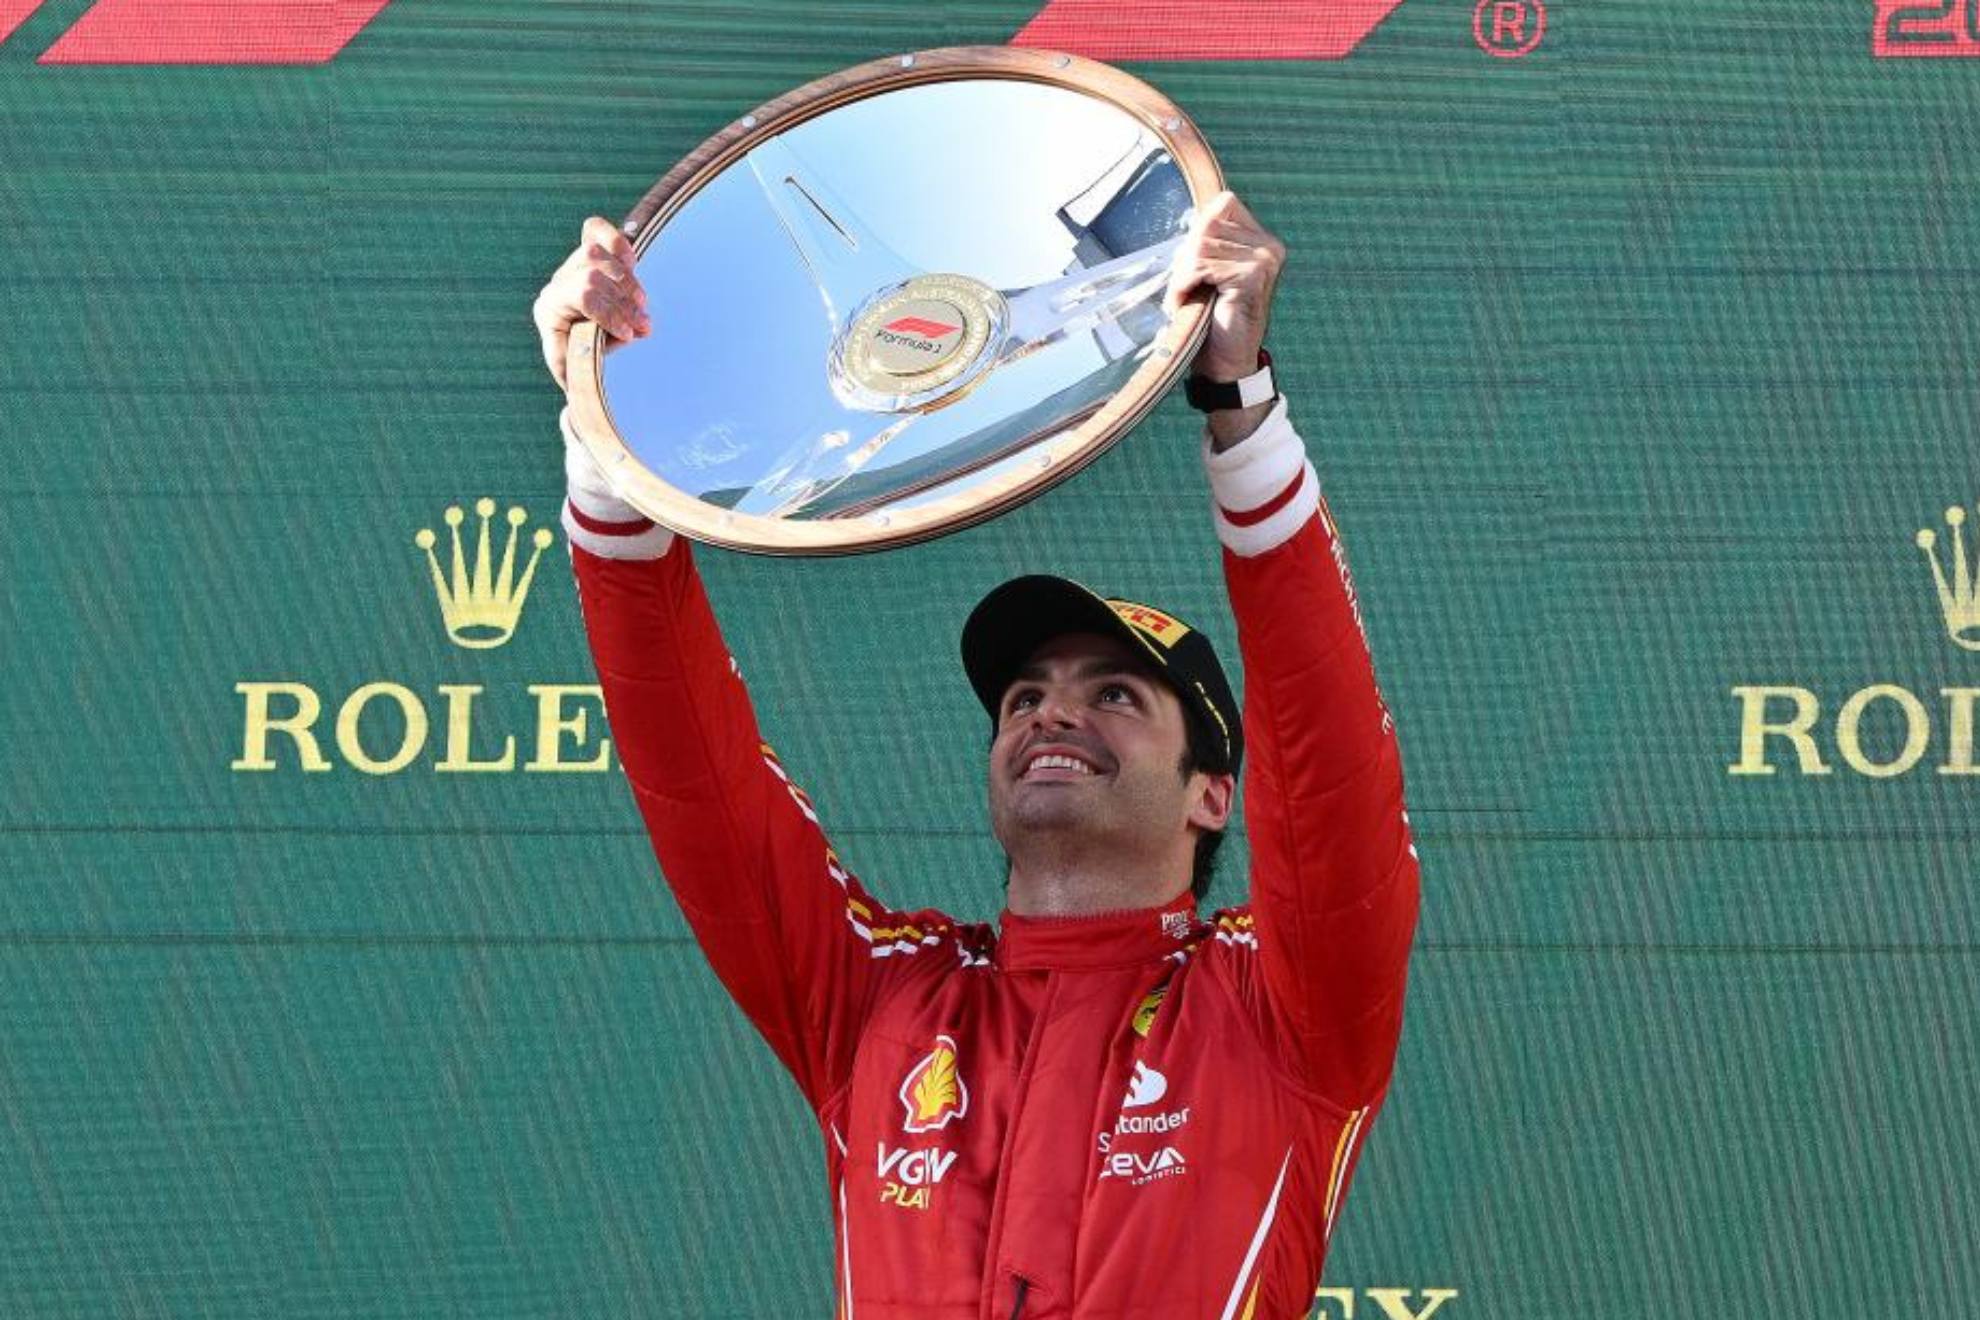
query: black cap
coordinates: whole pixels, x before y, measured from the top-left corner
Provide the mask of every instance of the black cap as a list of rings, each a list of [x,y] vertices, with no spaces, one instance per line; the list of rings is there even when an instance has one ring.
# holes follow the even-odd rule
[[[1121,638],[1148,661],[1152,670],[1172,685],[1188,710],[1222,746],[1224,767],[1235,775],[1241,762],[1243,743],[1240,713],[1225,673],[1207,636],[1170,613],[1142,603],[1103,596],[1074,581],[1044,574],[1013,579],[992,590],[972,611],[960,636],[964,667],[975,693],[996,724],[1003,694],[1020,667],[1043,643],[1067,633],[1086,632]]]

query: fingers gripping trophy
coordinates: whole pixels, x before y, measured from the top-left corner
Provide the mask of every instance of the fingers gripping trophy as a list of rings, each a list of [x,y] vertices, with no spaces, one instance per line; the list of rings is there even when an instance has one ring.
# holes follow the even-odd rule
[[[1420,891],[1394,720],[1379,690],[1344,549],[1265,344],[1287,247],[1226,187],[1196,129],[1154,89],[1102,64],[1033,49],[959,48],[878,60],[796,90],[729,125],[676,167],[619,223],[593,216],[533,305],[546,366],[565,394],[565,527],[613,735],[663,877],[719,978],[814,1110],[825,1145],[837,1307],[848,1317],[1305,1317],[1352,1175],[1393,1073]],[[862,877],[829,838],[831,786],[798,786],[763,736],[694,561],[710,545],[786,555],[884,549],[980,522],[1061,482],[1127,432],[1177,380],[1200,412],[1208,516],[1176,516],[1217,542],[1247,690],[1242,702],[1208,634],[1129,583],[1111,591],[1040,573],[996,585],[959,622],[960,673],[985,709],[990,742],[960,739],[953,755],[985,758],[988,816],[1008,867],[981,877],[989,921],[888,905],[916,876]],[[1250,859],[1224,907],[1208,902],[1243,775]],[[722,252],[750,250],[747,276]]]

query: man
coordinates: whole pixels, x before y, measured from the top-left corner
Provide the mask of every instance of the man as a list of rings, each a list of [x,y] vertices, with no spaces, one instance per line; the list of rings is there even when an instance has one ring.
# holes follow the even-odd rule
[[[568,443],[566,528],[613,734],[667,881],[719,977],[798,1082],[822,1129],[833,1206],[839,1314],[857,1320],[1016,1320],[1306,1316],[1357,1155],[1392,1073],[1419,894],[1394,728],[1377,688],[1341,546],[1283,399],[1209,398],[1204,454],[1249,692],[1242,717],[1204,635],[1157,607],[1103,599],[1063,579],[1023,578],[992,591],[963,628],[965,670],[992,719],[987,781],[993,829],[1011,861],[1000,928],[887,909],[860,884],[820,831],[820,814],[760,737],[685,544],[617,500],[579,445]],[[1228,192],[1198,210],[1168,287],[1171,306],[1204,289],[1215,299],[1194,375],[1224,385],[1256,374],[1284,247]],[[597,218],[535,306],[547,361],[561,380],[564,335],[581,316],[626,339],[651,329],[624,238]],[[1253,902],[1200,918],[1194,908],[1245,764]]]

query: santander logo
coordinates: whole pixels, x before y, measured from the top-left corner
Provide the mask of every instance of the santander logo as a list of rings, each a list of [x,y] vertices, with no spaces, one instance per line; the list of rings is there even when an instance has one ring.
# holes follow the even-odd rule
[[[1115,1153],[1116,1142],[1122,1137],[1175,1132],[1189,1124],[1192,1109],[1187,1106],[1177,1109],[1148,1111],[1168,1095],[1169,1084],[1164,1074],[1144,1063],[1136,1062],[1120,1112],[1111,1128],[1097,1134],[1097,1148],[1104,1157]]]
[[[1141,1062],[1136,1061],[1123,1108],[1137,1108],[1154,1104],[1163,1098],[1168,1088],[1167,1079],[1163,1074]]]

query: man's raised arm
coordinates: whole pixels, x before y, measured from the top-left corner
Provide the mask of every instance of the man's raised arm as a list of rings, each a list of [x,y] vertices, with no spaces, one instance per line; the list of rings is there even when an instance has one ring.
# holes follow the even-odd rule
[[[1418,864],[1404,808],[1402,774],[1394,724],[1378,689],[1342,541],[1283,398],[1210,413],[1203,445],[1244,669],[1245,811],[1252,858],[1252,917],[1269,1007],[1312,1089],[1348,1109],[1372,1104],[1387,1086],[1400,1032],[1407,963],[1419,906]],[[1224,192],[1197,213],[1171,279],[1171,306],[1198,288],[1212,289],[1211,328],[1192,372],[1214,381],[1237,381],[1256,370],[1285,248],[1234,196]]]
[[[1347,1108],[1373,1102],[1386,1087],[1400,1032],[1408,956],[1419,910],[1418,864],[1403,800],[1403,779],[1394,723],[1378,689],[1341,538],[1282,398],[1256,433],[1220,453],[1205,447],[1244,670],[1245,815],[1252,858],[1251,903],[1267,990],[1283,1028],[1292,1034],[1312,1088]]]
[[[891,965],[936,955],[948,923],[938,914],[902,915],[882,909],[848,872],[823,835],[812,801],[790,778],[760,733],[750,700],[717,624],[687,543],[619,500],[566,424],[567,500],[564,517],[585,625],[614,739],[664,877],[719,978],[795,1077],[816,1111],[849,1077],[854,1044],[882,975]],[[643,300],[631,275],[631,250],[607,222],[596,220],[586,226],[585,242],[553,278],[535,308],[547,360],[558,357],[570,324],[589,314],[620,338],[640,334]]]

